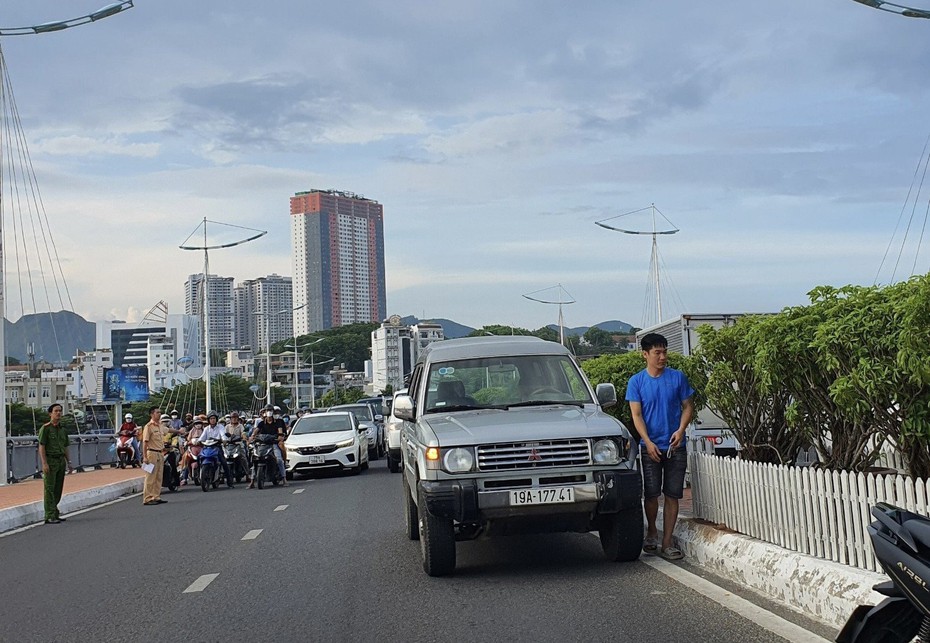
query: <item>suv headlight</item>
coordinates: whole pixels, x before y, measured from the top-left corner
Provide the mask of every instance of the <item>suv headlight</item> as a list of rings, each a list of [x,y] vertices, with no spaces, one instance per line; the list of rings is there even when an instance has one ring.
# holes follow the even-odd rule
[[[475,459],[471,449],[463,448],[451,448],[443,454],[443,465],[446,470],[451,473],[461,473],[471,471],[475,463]]]
[[[620,450],[618,445],[613,439],[607,438],[597,440],[594,444],[592,454],[594,464],[603,465],[613,465],[620,463]]]
[[[342,448],[350,446],[354,443],[354,438],[350,438],[336,443],[335,446],[337,448]]]

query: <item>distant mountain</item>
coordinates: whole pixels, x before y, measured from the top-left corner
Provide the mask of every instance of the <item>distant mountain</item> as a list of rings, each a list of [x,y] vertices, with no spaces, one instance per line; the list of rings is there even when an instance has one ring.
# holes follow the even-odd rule
[[[78,350],[94,350],[96,339],[96,325],[69,311],[61,311],[53,313],[26,314],[14,323],[4,319],[5,344],[7,356],[15,358],[22,362],[27,362],[27,346],[30,342],[34,344],[34,353],[36,361],[42,359],[52,363],[69,362]]]
[[[631,334],[633,326],[625,322],[617,320],[612,320],[599,323],[593,326],[613,334]],[[567,326],[564,330],[566,336],[576,335],[580,336],[589,330],[590,326],[579,326],[581,327],[568,328]],[[558,332],[559,328],[557,324],[549,324],[548,327]]]
[[[474,328],[457,323],[447,319],[438,318],[438,319],[421,320],[436,323],[442,326],[445,338],[450,339],[460,338],[467,336],[475,330]],[[416,316],[407,316],[402,318],[402,323],[406,325],[413,325],[421,321]]]
[[[447,339],[464,337],[475,331],[475,329],[447,319],[439,318],[440,319],[422,320],[438,323],[443,327],[444,335]],[[617,320],[612,320],[594,324],[599,328],[613,334],[630,334],[633,327],[628,323]],[[591,327],[585,326],[564,329],[566,336],[576,335],[581,336]],[[401,318],[404,325],[413,325],[420,321],[417,317],[412,315]],[[558,332],[558,326],[551,323],[548,327]]]

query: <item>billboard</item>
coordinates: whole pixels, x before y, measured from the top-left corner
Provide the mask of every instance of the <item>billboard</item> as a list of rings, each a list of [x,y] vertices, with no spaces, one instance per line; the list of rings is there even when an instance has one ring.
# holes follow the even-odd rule
[[[132,367],[116,367],[103,369],[104,384],[103,389],[103,400],[109,402],[134,402],[145,401],[149,400],[148,377],[148,366],[134,366]]]

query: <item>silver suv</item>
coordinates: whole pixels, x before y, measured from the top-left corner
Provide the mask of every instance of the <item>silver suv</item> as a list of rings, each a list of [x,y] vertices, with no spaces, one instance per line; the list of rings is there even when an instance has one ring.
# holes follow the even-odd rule
[[[575,531],[598,531],[605,555],[612,561],[630,561],[639,557],[643,541],[642,484],[636,461],[638,445],[624,425],[601,410],[618,402],[613,384],[599,384],[595,393],[565,347],[533,337],[480,337],[437,342],[427,347],[412,372],[408,394],[395,397],[392,413],[403,421],[401,448],[406,530],[409,539],[421,541],[424,572],[431,576],[447,575],[455,569],[456,541],[512,533]]]

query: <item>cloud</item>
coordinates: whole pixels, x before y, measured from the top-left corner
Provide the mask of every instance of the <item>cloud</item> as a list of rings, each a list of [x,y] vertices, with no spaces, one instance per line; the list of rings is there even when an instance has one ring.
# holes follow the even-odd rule
[[[137,143],[127,142],[118,138],[98,139],[86,136],[71,135],[41,139],[33,148],[35,152],[58,156],[124,156],[144,158],[151,158],[157,156],[161,146],[157,143]]]

